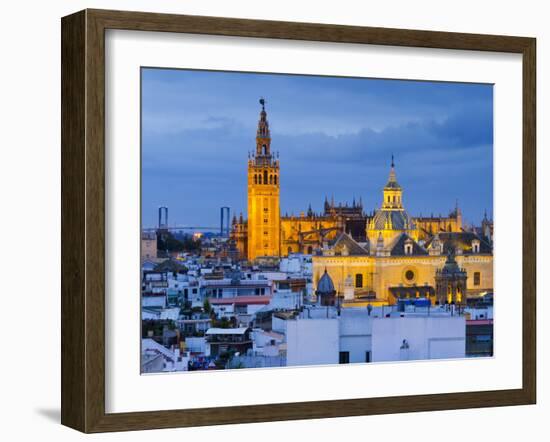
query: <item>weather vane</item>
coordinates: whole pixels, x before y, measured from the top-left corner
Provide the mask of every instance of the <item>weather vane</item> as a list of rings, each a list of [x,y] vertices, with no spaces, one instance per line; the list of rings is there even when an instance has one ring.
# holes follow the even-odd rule
[[[263,108],[265,105],[265,100],[262,96],[259,101]]]

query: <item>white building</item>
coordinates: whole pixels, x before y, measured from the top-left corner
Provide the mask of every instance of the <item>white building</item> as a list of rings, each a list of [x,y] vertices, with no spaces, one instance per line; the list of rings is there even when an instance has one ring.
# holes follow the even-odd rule
[[[185,346],[187,351],[194,353],[201,353],[209,356],[208,348],[206,342],[206,337],[185,337]]]
[[[372,350],[373,362],[388,361],[433,359],[458,358],[465,358],[465,338],[466,326],[464,316],[422,315],[424,316],[413,316],[382,318],[374,318],[372,328]]]
[[[142,320],[177,320],[179,317],[180,308],[165,308],[167,309],[161,308],[162,309],[156,308],[146,307],[142,307]]]
[[[303,319],[300,318],[292,320],[286,320],[287,358],[287,366],[304,365],[313,365],[336,364],[339,362],[339,341],[338,330],[339,328],[338,319]]]
[[[187,371],[189,359],[188,353],[184,352],[180,352],[180,348],[169,349],[149,338],[142,339],[141,354],[141,369],[142,373],[164,371],[162,372]],[[163,358],[162,368],[160,367],[159,356]]]
[[[280,262],[279,267],[280,271],[284,273],[297,275],[308,276],[312,276],[312,262],[311,255],[296,254],[292,254],[287,257],[282,258]]]
[[[283,320],[273,317],[273,329],[285,333],[287,342],[287,365],[316,365],[342,363],[354,363],[451,358],[465,358],[466,330],[465,317],[440,309],[433,309],[420,312],[382,313],[382,309],[374,309],[370,312],[365,308],[345,308],[339,315],[334,307],[308,307],[295,319]]]

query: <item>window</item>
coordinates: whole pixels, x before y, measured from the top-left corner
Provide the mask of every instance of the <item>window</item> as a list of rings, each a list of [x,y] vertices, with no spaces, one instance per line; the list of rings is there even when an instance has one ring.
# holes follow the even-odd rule
[[[366,351],[365,354],[365,361],[366,363],[370,363],[371,361],[371,351]]]
[[[258,184],[262,184],[262,179],[261,175],[258,175]]]
[[[262,210],[266,213],[268,212],[268,208],[266,207]]]
[[[264,233],[263,231],[264,235],[268,235],[268,231],[264,231]]]
[[[355,287],[358,288],[362,288],[363,286],[363,275],[361,274],[356,274],[355,277]]]
[[[343,352],[339,352],[339,363],[342,364],[348,364],[349,362],[349,352],[345,351]]]
[[[267,224],[268,223],[268,219],[266,218],[264,218],[264,223]]]
[[[274,177],[274,185],[277,185],[277,179],[278,179],[276,174]]]
[[[405,243],[404,248],[405,255],[412,255],[413,249],[413,244],[411,243]]]
[[[406,280],[410,281],[414,280],[414,278],[415,276],[413,271],[412,270],[408,270],[405,272],[405,276]]]
[[[258,179],[257,175],[254,175],[254,184],[258,184]]]
[[[474,272],[474,284],[475,286],[479,286],[481,281],[481,276],[480,272]]]
[[[264,184],[268,184],[268,174],[267,170],[264,170],[264,176],[263,181],[264,179]]]
[[[192,290],[192,294],[197,294],[197,289],[195,288],[193,289]]]

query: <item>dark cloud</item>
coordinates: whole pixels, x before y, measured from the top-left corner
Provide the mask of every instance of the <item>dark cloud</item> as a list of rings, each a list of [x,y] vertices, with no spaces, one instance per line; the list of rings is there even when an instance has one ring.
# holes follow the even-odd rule
[[[338,101],[338,86],[330,82],[333,106],[316,106],[303,116],[304,125],[300,126],[300,114],[292,107],[303,108],[305,99],[314,100],[323,91],[315,80],[309,92],[305,78],[299,78],[302,94],[296,92],[293,77],[285,78],[284,85],[295,92],[293,99],[283,104],[280,99],[289,91],[281,86],[282,78],[273,79],[271,95],[278,97],[278,111],[267,110],[272,129],[272,148],[280,152],[281,170],[281,211],[300,212],[311,202],[314,208],[320,210],[325,195],[347,200],[362,197],[367,208],[379,206],[381,188],[386,181],[391,153],[396,157],[398,177],[405,189],[405,203],[413,213],[447,212],[459,198],[467,218],[477,221],[485,209],[492,207],[492,148],[493,140],[492,91],[490,86],[402,82],[378,83],[378,89],[371,86],[368,92],[371,99],[369,106],[360,106],[359,102],[344,105]],[[143,195],[144,224],[154,223],[157,205],[164,204],[170,206],[171,220],[183,224],[216,224],[220,206],[229,205],[234,212],[246,211],[246,172],[247,152],[254,149],[254,127],[257,117],[257,107],[244,117],[236,83],[228,94],[235,103],[233,113],[229,103],[224,104],[223,86],[216,89],[221,104],[213,105],[211,97],[201,101],[202,94],[195,91],[181,108],[181,100],[158,101],[159,94],[147,93],[156,99],[144,100],[142,149]],[[359,87],[371,80],[364,80],[354,83],[342,82],[341,96],[366,95]],[[376,117],[380,128],[371,127],[374,108],[381,109]],[[180,84],[172,80],[162,88],[177,88]],[[284,105],[291,109],[288,113],[281,112]],[[204,82],[203,78],[195,72],[195,77]]]

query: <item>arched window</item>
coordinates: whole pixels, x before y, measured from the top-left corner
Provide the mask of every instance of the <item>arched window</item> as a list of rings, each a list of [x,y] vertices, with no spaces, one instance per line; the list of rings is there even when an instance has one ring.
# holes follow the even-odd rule
[[[358,273],[358,274],[355,275],[355,287],[358,288],[362,288],[363,286],[363,275]]]
[[[267,184],[268,182],[268,175],[267,170],[264,170],[264,184]]]
[[[274,185],[277,185],[277,175],[274,175]]]
[[[256,174],[254,176],[254,184],[258,184],[258,178]]]
[[[269,184],[273,184],[273,175],[270,175],[269,178]]]
[[[313,252],[313,248],[312,246],[308,246],[307,250],[307,254],[312,254]]]
[[[262,177],[260,173],[258,176],[258,184],[262,184]]]
[[[390,201],[390,197],[388,194],[387,200],[388,204]]]
[[[397,202],[396,201],[396,198],[394,194],[393,199],[393,203]]]

